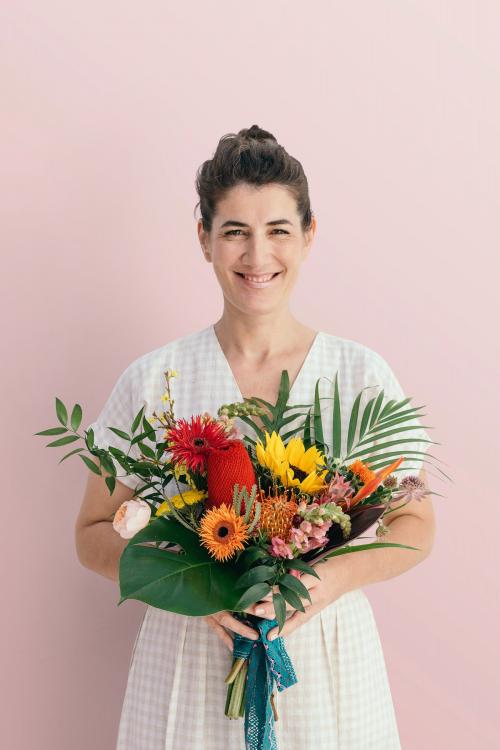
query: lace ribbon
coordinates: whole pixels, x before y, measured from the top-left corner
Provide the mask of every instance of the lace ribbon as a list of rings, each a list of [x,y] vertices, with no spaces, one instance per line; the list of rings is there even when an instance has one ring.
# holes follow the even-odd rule
[[[252,640],[235,632],[233,639],[233,656],[249,659],[245,695],[245,710],[244,725],[246,750],[278,750],[274,726],[274,714],[271,704],[274,683],[280,692],[298,681],[290,658],[286,650],[283,637],[279,636],[272,641],[267,641],[267,632],[278,624],[276,619],[263,619],[255,623],[259,631],[259,640]]]

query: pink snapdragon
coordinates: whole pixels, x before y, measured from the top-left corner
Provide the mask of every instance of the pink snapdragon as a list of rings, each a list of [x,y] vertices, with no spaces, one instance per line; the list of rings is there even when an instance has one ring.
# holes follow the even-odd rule
[[[281,557],[291,559],[294,557],[291,547],[286,543],[279,537],[273,536],[271,540],[271,546],[270,550],[271,555],[277,557]]]

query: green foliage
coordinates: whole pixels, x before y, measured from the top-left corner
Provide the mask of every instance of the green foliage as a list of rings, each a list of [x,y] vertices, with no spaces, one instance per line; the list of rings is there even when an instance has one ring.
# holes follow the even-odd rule
[[[274,431],[279,435],[285,426],[298,418],[302,413],[300,412],[291,414],[287,412],[311,405],[305,405],[301,404],[288,406],[287,403],[290,392],[290,385],[288,371],[282,369],[279,390],[275,406],[260,397],[246,398],[244,402],[260,406],[267,410],[268,414],[261,414],[260,418],[264,426],[264,430],[259,426],[251,416],[239,417],[247,424],[252,427],[260,441],[265,445],[265,430],[270,434]],[[295,434],[302,431],[303,425],[298,431],[296,427],[292,432],[281,436],[284,440],[291,434]]]
[[[173,520],[160,516],[133,537],[124,549],[120,559],[119,571],[120,587],[120,604],[126,599],[137,599],[157,608],[188,615],[207,615],[222,610],[236,610],[241,591],[236,590],[235,583],[243,571],[237,561],[229,566],[216,561],[200,543],[198,535]],[[181,546],[183,552],[179,553],[145,543],[168,541]]]

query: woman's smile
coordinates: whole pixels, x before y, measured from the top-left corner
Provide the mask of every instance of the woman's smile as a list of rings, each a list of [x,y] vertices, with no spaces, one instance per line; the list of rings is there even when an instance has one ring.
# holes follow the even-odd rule
[[[239,272],[235,272],[243,285],[250,288],[264,288],[272,285],[275,280],[281,275],[282,271],[271,274],[263,275],[244,274]]]

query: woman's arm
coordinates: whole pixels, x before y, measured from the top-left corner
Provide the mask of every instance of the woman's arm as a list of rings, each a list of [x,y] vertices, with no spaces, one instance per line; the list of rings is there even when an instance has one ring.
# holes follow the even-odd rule
[[[87,484],[79,513],[75,523],[75,544],[78,558],[81,564],[99,574],[116,582],[119,580],[119,563],[122,552],[129,540],[123,538],[114,530],[112,523],[115,512],[124,501],[129,500],[133,497],[133,490],[118,480],[111,496],[105,482],[106,471],[100,476],[88,471]]]
[[[435,535],[435,519],[431,496],[429,495],[419,501],[413,500],[389,514],[382,520],[390,530],[380,541],[404,544],[420,548],[419,551],[391,547],[360,551],[331,558],[318,565],[318,571],[321,575],[322,566],[331,566],[333,575],[338,579],[341,592],[345,593],[365,585],[397,576],[423,561],[431,553]],[[420,479],[428,486],[425,469],[423,466],[419,474]]]

